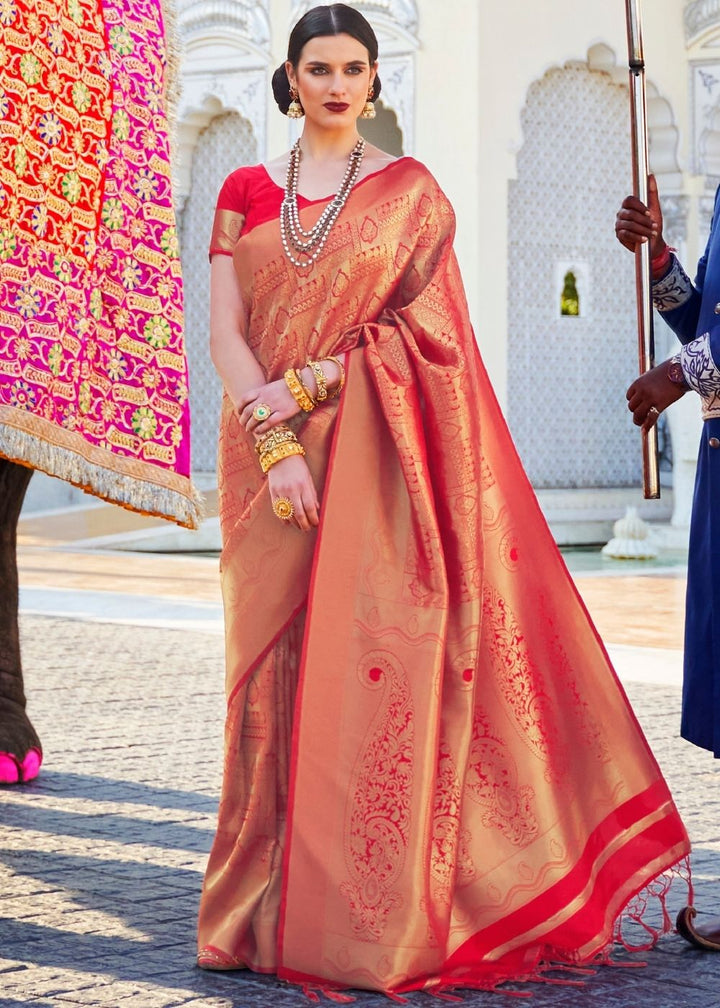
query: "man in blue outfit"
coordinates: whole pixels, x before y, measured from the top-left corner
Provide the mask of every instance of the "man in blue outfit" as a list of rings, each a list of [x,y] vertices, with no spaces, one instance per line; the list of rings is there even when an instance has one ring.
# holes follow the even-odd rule
[[[691,520],[686,608],[681,736],[720,757],[720,366],[720,216],[717,196],[707,247],[699,262],[695,282],[691,281],[674,253],[663,239],[663,219],[654,177],[649,176],[648,207],[635,197],[626,197],[617,215],[615,229],[618,240],[633,252],[641,242],[650,241],[653,302],[682,345],[679,353],[633,381],[626,394],[635,425],[648,429],[656,423],[661,412],[691,389],[700,395],[704,422],[699,452]],[[678,919],[678,931],[695,945],[720,951],[720,918],[698,928],[693,923],[695,910],[685,907]]]

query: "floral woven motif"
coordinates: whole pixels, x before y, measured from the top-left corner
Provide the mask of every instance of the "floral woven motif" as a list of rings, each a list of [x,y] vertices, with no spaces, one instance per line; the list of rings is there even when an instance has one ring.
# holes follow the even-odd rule
[[[197,525],[197,502],[190,480],[188,381],[183,339],[182,288],[177,232],[172,200],[166,99],[168,63],[162,11],[158,0],[0,0],[0,455],[71,481],[99,496],[143,512],[159,514],[189,526]]]

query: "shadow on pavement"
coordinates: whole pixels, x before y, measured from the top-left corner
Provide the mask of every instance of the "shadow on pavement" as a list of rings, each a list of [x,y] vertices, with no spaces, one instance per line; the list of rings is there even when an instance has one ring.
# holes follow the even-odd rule
[[[244,1008],[276,1008],[308,1005],[308,998],[298,989],[271,977],[246,972],[216,973],[201,971],[195,965],[195,927],[204,861],[212,841],[217,800],[209,795],[77,773],[45,772],[37,781],[10,792],[22,800],[5,803],[0,814],[0,837],[19,838],[17,846],[0,845],[0,870],[8,881],[0,886],[0,960],[28,964],[27,971],[0,968],[0,1008],[35,1005],[39,1008],[66,1002],[33,1000],[33,984],[40,971],[71,971],[102,976],[102,984],[143,983],[168,990],[169,1003],[184,1003],[186,998],[219,998],[218,1004]],[[381,994],[358,992],[358,1008],[386,1007],[389,1001]],[[20,979],[30,999],[3,997],[3,986]],[[79,811],[53,807],[52,799],[77,802]],[[112,811],[93,811],[93,802],[115,807]],[[414,995],[410,1003],[430,1004],[426,995]],[[181,1002],[170,994],[171,990],[186,992]],[[83,1003],[91,1004],[91,991],[83,992]],[[141,1006],[143,994],[139,993],[130,1003]],[[118,854],[118,843],[127,851],[127,859]],[[140,816],[130,805],[144,807]],[[153,815],[152,809],[164,810],[165,815]],[[116,810],[128,805],[127,815]]]
[[[169,849],[208,852],[214,835],[213,829],[207,825],[207,817],[203,816],[201,826],[165,819],[157,820],[133,818],[108,812],[93,813],[75,812],[53,809],[44,810],[40,817],[37,809],[17,806],[3,816],[3,825],[19,829],[32,830],[80,839],[120,840],[125,844],[159,847]]]
[[[95,775],[54,771],[43,767],[40,776],[32,782],[22,786],[22,794],[35,794],[52,793],[79,800],[143,804],[151,806],[184,810],[200,810],[213,815],[217,809],[217,797],[195,791],[179,790],[126,780],[116,780]]]
[[[13,999],[2,998],[0,1001],[1,1008],[19,1008],[20,1005],[23,1008],[54,1008],[53,1002],[45,1000],[40,1001],[38,1000],[28,1001],[26,1000],[20,1001]]]

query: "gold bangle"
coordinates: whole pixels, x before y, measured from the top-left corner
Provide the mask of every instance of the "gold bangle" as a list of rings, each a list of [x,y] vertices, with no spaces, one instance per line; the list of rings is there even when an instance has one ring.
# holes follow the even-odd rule
[[[305,412],[311,412],[315,407],[315,403],[304,387],[301,380],[297,369],[291,368],[284,373],[284,379],[290,391],[298,406]]]
[[[283,459],[296,455],[305,456],[305,450],[298,441],[278,445],[264,453],[260,457],[260,465],[263,473],[267,473],[271,467]]]
[[[311,370],[315,378],[317,387],[316,400],[319,403],[325,401],[328,397],[327,380],[321,365],[319,361],[308,360],[307,365]]]
[[[328,356],[322,360],[328,360],[333,362],[338,366],[339,372],[339,380],[337,385],[332,392],[328,393],[330,398],[337,398],[340,394],[344,386],[346,374],[344,365],[338,357],[334,356]]]
[[[263,451],[276,445],[282,443],[296,440],[296,434],[286,425],[282,424],[274,427],[258,439],[255,444],[255,449],[258,454],[262,454]]]
[[[318,402],[312,391],[306,384],[303,380],[303,373],[300,368],[295,368],[295,373],[297,376],[297,381],[303,386],[303,390],[315,407],[318,405]]]
[[[267,451],[275,448],[281,444],[296,442],[296,437],[291,434],[289,435],[281,436],[277,436],[262,442],[260,446],[256,448],[257,454],[260,456]]]

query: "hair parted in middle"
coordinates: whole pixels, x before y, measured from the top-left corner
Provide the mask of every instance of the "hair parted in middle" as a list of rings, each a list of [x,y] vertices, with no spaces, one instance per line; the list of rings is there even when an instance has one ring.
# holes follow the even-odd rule
[[[367,20],[359,11],[343,3],[336,3],[313,7],[295,25],[290,35],[288,46],[287,61],[297,68],[302,51],[307,42],[317,37],[347,34],[361,43],[367,49],[370,63],[374,64],[378,57],[378,44],[375,32]],[[272,79],[273,94],[280,110],[286,115],[292,99],[284,62],[275,72]],[[381,89],[381,81],[376,74],[373,85],[373,99],[378,99]]]

